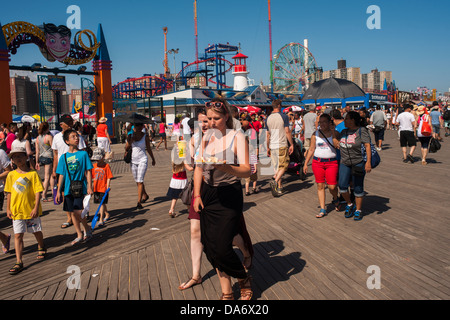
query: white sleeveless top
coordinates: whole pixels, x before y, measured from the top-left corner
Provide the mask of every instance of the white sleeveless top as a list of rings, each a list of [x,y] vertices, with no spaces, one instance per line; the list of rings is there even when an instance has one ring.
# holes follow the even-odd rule
[[[329,144],[333,145],[333,142],[332,137],[327,138],[328,142],[326,140],[319,136],[319,131],[317,130],[315,135],[316,139],[316,144],[315,148],[314,157],[326,159],[329,159],[336,158],[337,154],[336,153],[336,149],[332,148]]]
[[[146,152],[146,139],[145,141],[146,136],[145,135],[138,141],[133,141],[132,144],[132,158],[131,162],[135,164],[143,163],[147,163],[148,162],[148,158]]]

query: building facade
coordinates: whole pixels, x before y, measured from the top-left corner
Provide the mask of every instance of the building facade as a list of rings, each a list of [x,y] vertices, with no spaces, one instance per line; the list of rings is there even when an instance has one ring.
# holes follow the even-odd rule
[[[27,113],[32,114],[39,113],[39,99],[37,82],[31,81],[29,77],[25,76],[20,76],[16,75],[10,78],[11,99],[13,111],[13,114],[20,114]]]

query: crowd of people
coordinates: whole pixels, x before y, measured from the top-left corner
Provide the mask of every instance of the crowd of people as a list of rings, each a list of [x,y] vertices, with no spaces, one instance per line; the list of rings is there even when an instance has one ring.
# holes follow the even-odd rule
[[[248,300],[252,298],[252,279],[248,271],[252,267],[253,247],[243,214],[244,197],[260,191],[258,183],[259,165],[262,156],[267,156],[273,169],[270,186],[273,197],[284,195],[283,177],[288,169],[296,146],[300,144],[304,161],[301,169],[305,175],[311,166],[317,188],[319,208],[316,218],[326,218],[326,186],[331,194],[333,207],[338,211],[344,210],[344,216],[359,221],[363,218],[364,177],[372,171],[372,150],[383,151],[384,130],[398,130],[404,162],[412,162],[417,139],[421,144],[422,164],[426,165],[427,150],[431,139],[442,140],[439,129],[444,126],[448,137],[449,121],[446,117],[447,107],[441,109],[437,103],[430,107],[405,104],[400,107],[383,110],[379,105],[369,109],[352,110],[352,108],[311,107],[301,112],[283,112],[281,100],[274,100],[270,114],[240,113],[223,98],[213,98],[192,118],[186,115],[174,122],[173,133],[176,141],[186,142],[187,148],[181,154],[177,143],[172,151],[172,177],[167,195],[171,201],[169,215],[174,219],[176,203],[189,184],[188,172],[192,172],[192,186],[189,196],[189,215],[191,239],[192,277],[179,286],[178,290],[185,290],[202,282],[200,266],[202,251],[216,271],[221,285],[222,299],[234,299],[231,278],[237,278],[240,288],[241,299]],[[70,115],[62,115],[60,119],[61,132],[51,132],[48,123],[41,123],[33,140],[30,128],[26,123],[19,127],[14,123],[2,126],[0,137],[0,204],[3,209],[5,193],[7,215],[13,222],[16,263],[9,271],[11,275],[23,271],[23,236],[25,232],[33,233],[38,243],[38,260],[45,259],[47,252],[40,217],[42,213],[41,201],[63,204],[62,209],[66,214],[66,220],[60,228],[74,227],[76,235],[71,244],[75,246],[92,239],[92,229],[88,222],[86,211],[86,196],[93,196],[95,203],[101,205],[99,225],[105,225],[110,217],[106,205],[113,175],[106,159],[111,150],[111,141],[104,118],[100,118],[96,130],[98,147],[90,151],[92,130],[83,131],[83,126],[76,124]],[[158,149],[163,142],[167,148],[166,121],[162,118],[160,124],[154,127],[139,123],[127,124],[124,128],[125,151],[130,153],[130,168],[137,187],[137,210],[150,198],[144,183],[150,157],[152,166],[156,165],[152,148]],[[11,235],[0,233],[3,252],[7,253],[10,249]],[[237,246],[242,253],[242,261],[232,247]],[[157,134],[160,140],[156,147],[153,140]],[[429,124],[430,132],[425,131],[425,123]],[[245,179],[244,193],[240,182]],[[43,174],[42,180],[36,171]]]

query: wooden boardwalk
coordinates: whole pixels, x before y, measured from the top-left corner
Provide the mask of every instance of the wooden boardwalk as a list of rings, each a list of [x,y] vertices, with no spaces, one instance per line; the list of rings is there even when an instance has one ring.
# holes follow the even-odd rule
[[[418,159],[420,151],[416,149],[416,164],[404,164],[401,160],[401,152],[395,131],[388,131],[386,136],[381,165],[366,177],[365,188],[368,193],[363,204],[364,219],[359,222],[344,218],[343,212],[332,211],[325,219],[315,219],[318,209],[317,193],[312,174],[304,182],[293,176],[286,175],[286,194],[279,198],[273,198],[268,187],[270,176],[260,176],[261,193],[245,197],[245,217],[255,250],[253,274],[254,300],[397,300],[450,299],[450,219],[449,215],[450,141],[447,137],[440,152],[429,156],[430,163],[423,167]],[[187,218],[187,211],[180,201],[177,205],[178,216],[172,220],[168,214],[170,202],[165,196],[171,178],[169,151],[154,151],[157,165],[147,170],[146,185],[150,198],[142,210],[136,210],[137,189],[128,166],[121,160],[123,145],[113,145],[117,160],[111,164],[115,178],[112,182],[109,207],[111,218],[105,227],[96,230],[90,242],[74,247],[69,246],[75,235],[73,227],[62,230],[59,225],[66,220],[61,206],[43,202],[44,214],[42,218],[45,238],[48,248],[48,258],[40,262],[36,261],[37,245],[33,235],[25,234],[24,262],[26,269],[16,276],[9,275],[8,270],[15,262],[15,253],[0,255],[0,300],[217,300],[221,292],[217,276],[206,259],[202,261],[203,283],[183,292],[177,290],[178,285],[191,275],[189,222]],[[12,233],[11,223],[3,211],[0,215],[0,230],[5,233]],[[371,265],[379,270],[381,289],[370,288],[373,269]],[[74,288],[76,274],[69,270],[79,270],[79,289]],[[238,286],[234,285],[235,293],[238,298]],[[91,215],[97,208],[92,204]]]

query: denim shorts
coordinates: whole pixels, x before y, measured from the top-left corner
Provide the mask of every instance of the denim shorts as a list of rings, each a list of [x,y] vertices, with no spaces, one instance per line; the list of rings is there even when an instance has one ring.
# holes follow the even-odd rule
[[[439,134],[440,132],[440,124],[432,124],[432,128],[434,133]]]
[[[339,171],[339,189],[341,193],[347,192],[350,185],[350,181],[354,182],[353,183],[354,191],[354,195],[357,197],[362,197],[365,195],[364,190],[364,180],[365,176],[352,176],[351,171],[351,166],[348,166],[340,162]],[[365,162],[361,162],[355,166],[364,167],[365,166]]]

